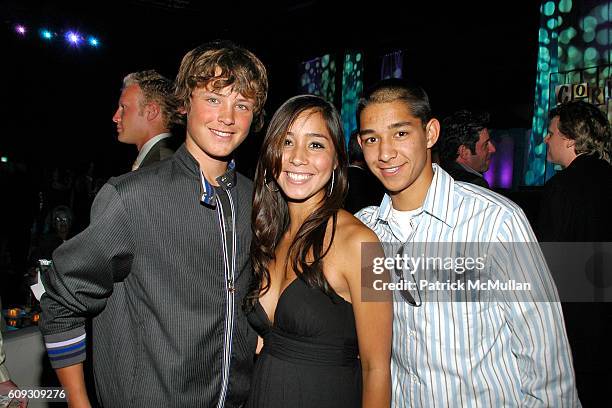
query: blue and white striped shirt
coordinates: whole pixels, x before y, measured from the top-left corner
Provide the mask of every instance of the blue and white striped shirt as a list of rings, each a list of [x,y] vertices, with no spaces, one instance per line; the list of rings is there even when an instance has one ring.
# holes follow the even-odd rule
[[[508,276],[528,262],[538,275],[531,281],[540,287],[534,288],[534,293],[546,292],[553,301],[519,301],[494,297],[484,301],[462,302],[442,302],[423,300],[420,307],[415,307],[395,296],[392,365],[392,407],[515,407],[519,406],[568,407],[580,406],[575,385],[573,364],[556,289],[538,245],[514,245],[511,259],[504,265],[495,265],[498,276]],[[467,183],[457,182],[437,165],[433,164],[434,176],[420,212],[412,218],[413,231],[406,235],[391,215],[392,204],[389,196],[385,195],[380,207],[366,207],[355,215],[374,231],[382,242],[470,242],[496,243],[500,246],[512,246],[503,243],[537,242],[533,232],[523,212],[515,203],[489,190]]]

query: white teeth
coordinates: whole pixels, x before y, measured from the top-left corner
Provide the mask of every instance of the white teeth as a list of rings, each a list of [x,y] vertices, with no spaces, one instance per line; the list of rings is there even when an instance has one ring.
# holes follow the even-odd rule
[[[291,180],[296,181],[303,181],[313,176],[309,174],[297,173],[286,172],[287,175]]]
[[[210,129],[211,132],[218,136],[223,137],[227,137],[231,136],[231,133],[229,132],[224,132],[213,129]]]
[[[383,172],[388,173],[392,173],[396,172],[399,168],[399,166],[397,167],[382,169],[380,170]]]

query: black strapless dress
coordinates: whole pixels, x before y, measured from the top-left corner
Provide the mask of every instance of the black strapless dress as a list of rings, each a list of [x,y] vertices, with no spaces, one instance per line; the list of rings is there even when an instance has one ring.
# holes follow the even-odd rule
[[[300,279],[296,279],[284,290],[279,299],[275,313],[274,326],[269,320],[262,306],[258,303],[248,315],[249,322],[264,340],[264,346],[256,362],[247,408],[326,408],[361,407],[361,396],[362,382],[354,315],[351,304],[335,294],[331,298],[319,289],[311,288]]]

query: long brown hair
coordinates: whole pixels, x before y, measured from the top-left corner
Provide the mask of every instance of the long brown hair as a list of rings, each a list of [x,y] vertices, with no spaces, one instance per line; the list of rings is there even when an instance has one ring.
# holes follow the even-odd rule
[[[347,173],[347,156],[341,120],[334,106],[320,97],[312,95],[300,95],[287,100],[275,113],[271,120],[264,139],[256,172],[252,219],[253,236],[251,246],[251,259],[254,270],[254,278],[246,300],[246,307],[250,308],[256,303],[257,299],[269,289],[270,275],[267,265],[275,258],[275,249],[290,223],[287,202],[275,180],[281,173],[283,145],[287,132],[298,116],[304,112],[320,113],[325,122],[335,149],[338,163],[332,179],[328,182],[327,191],[319,206],[307,218],[300,227],[288,250],[288,258],[296,275],[310,286],[320,288],[329,295],[334,292],[323,275],[322,260],[330,248],[334,238],[338,211],[342,206],[348,188]],[[331,218],[333,222],[331,239],[328,247],[324,249],[324,241],[327,224]]]

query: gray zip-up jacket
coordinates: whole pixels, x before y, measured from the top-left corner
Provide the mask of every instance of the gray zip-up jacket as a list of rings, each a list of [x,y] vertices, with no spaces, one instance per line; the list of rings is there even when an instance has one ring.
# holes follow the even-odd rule
[[[210,191],[205,192],[198,164],[183,145],[172,158],[155,165],[112,179],[101,189],[93,205],[90,227],[58,248],[53,255],[53,266],[41,277],[46,291],[41,300],[43,310],[41,327],[52,365],[56,368],[82,362],[85,357],[85,318],[94,315],[92,329],[93,366],[98,398],[104,407],[239,407],[247,397],[257,337],[249,327],[240,306],[248,288],[251,272],[248,254],[251,237],[250,219],[252,198],[252,182],[232,169],[220,177],[212,201]]]

